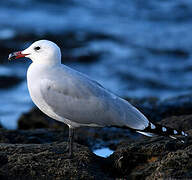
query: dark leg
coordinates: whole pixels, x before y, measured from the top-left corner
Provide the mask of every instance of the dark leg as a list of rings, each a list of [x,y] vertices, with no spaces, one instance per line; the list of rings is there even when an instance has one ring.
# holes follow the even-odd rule
[[[61,151],[56,151],[56,155],[57,154],[70,153],[68,154],[70,159],[71,158],[73,157],[73,148],[74,134],[74,128],[70,127],[69,128],[69,133],[67,145],[66,149],[64,149]]]
[[[69,156],[70,158],[73,157],[73,147],[74,133],[74,128],[70,127],[69,128],[69,135],[68,144],[69,152]]]

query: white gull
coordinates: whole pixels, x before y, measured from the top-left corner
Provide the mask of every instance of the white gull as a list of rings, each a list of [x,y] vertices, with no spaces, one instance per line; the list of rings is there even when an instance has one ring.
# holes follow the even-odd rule
[[[30,95],[33,101],[39,109],[53,119],[63,122],[69,126],[69,155],[72,156],[73,152],[73,143],[74,129],[78,127],[85,126],[99,127],[110,126],[124,127],[125,128],[133,129],[138,132],[148,136],[152,136],[155,134],[163,135],[173,137],[173,135],[183,135],[183,132],[175,131],[171,128],[163,127],[160,125],[152,123],[138,110],[125,100],[115,95],[95,81],[92,80],[85,75],[66,66],[61,63],[61,52],[59,47],[53,42],[46,40],[40,40],[35,42],[29,47],[22,51],[11,53],[8,58],[10,59],[25,57],[32,59],[32,63],[28,69],[27,74],[27,82]],[[188,134],[184,133],[185,137]]]

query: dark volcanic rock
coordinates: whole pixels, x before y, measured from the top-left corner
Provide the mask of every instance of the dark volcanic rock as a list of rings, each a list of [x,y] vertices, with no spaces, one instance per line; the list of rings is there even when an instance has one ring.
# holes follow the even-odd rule
[[[55,130],[43,129],[27,130],[29,131],[23,130],[9,130],[1,129],[0,132],[0,143],[19,144],[36,144],[49,143],[57,141],[61,142],[66,141],[67,141],[68,134],[68,130]]]
[[[25,168],[26,172],[24,178],[32,177],[37,178],[37,173],[41,180],[47,171],[46,178],[64,178],[64,176],[68,179],[79,179],[83,178],[88,179],[110,178],[115,179],[147,179],[151,180],[156,179],[192,179],[192,137],[191,139],[192,132],[191,109],[192,111],[191,96],[183,96],[163,101],[153,98],[149,100],[145,99],[140,100],[132,99],[129,101],[137,107],[151,119],[155,120],[164,125],[177,129],[185,130],[190,136],[185,139],[185,143],[168,138],[160,137],[148,138],[150,137],[137,136],[136,140],[130,135],[130,131],[114,128],[81,128],[77,129],[75,142],[82,145],[76,145],[75,156],[72,160],[67,159],[66,155],[60,147],[66,146],[62,141],[67,141],[68,129],[65,125],[56,122],[47,118],[46,116],[36,109],[24,115],[20,120],[19,128],[24,129],[33,129],[37,127],[52,129],[21,130],[11,131],[5,130],[1,130],[0,135],[0,143],[23,143],[23,146],[19,145],[15,145],[16,151],[14,155],[17,159],[12,159],[12,152],[11,148],[13,145],[7,144],[7,147],[1,153],[1,145],[0,148],[0,159],[3,163],[0,166],[0,174],[3,178],[7,175],[5,169],[10,167],[10,177],[16,177],[16,174],[20,176]],[[106,146],[116,151],[111,156],[106,159],[99,158],[86,149],[83,145],[93,149]],[[33,147],[45,147],[45,149],[35,151]],[[81,166],[81,161],[84,162],[84,158],[87,160],[84,167]],[[9,162],[13,162],[16,171],[12,171],[13,167]],[[31,143],[41,144],[39,145],[32,145]],[[66,167],[66,170],[61,168],[61,166]],[[91,170],[96,167],[96,172]],[[34,159],[37,155],[39,160]],[[18,160],[21,158],[22,165]],[[29,147],[28,152],[24,151]],[[41,126],[37,125],[40,121]],[[52,143],[46,145],[45,143]],[[57,167],[58,171],[56,172]]]
[[[192,178],[191,169],[192,171],[192,138],[188,138],[185,143],[167,138],[160,137],[156,138],[142,138],[136,141],[124,140],[124,142],[120,143],[116,151],[109,158],[101,158],[95,155],[86,147],[75,143],[74,154],[73,158],[69,159],[65,151],[66,145],[66,138],[61,138],[66,136],[65,131],[40,129],[42,130],[29,130],[25,131],[21,130],[12,131],[6,130],[1,130],[0,137],[0,178],[3,179],[115,179],[119,178],[128,179],[150,179],[181,178]],[[19,142],[24,144],[18,144]]]
[[[140,179],[161,179],[178,178],[182,179],[187,178],[192,178],[192,148],[191,144],[192,140],[191,138],[185,143],[181,143],[181,142],[163,138],[146,138],[139,141],[131,143],[122,143],[114,153],[109,158],[113,167],[114,176],[121,178]]]
[[[85,147],[76,144],[75,152],[74,153],[74,157],[71,159],[68,158],[66,153],[62,153],[66,147],[66,143],[54,143],[50,144],[43,144],[39,145],[35,144],[27,145],[22,145],[0,144],[0,175],[1,179],[63,179],[111,179],[107,173],[104,170],[105,163],[103,158],[98,157],[92,153]]]
[[[161,125],[162,124],[169,127],[180,130],[186,130],[184,131],[191,130],[192,128],[192,115],[184,115],[180,116],[172,116],[168,118],[166,118],[161,121]]]

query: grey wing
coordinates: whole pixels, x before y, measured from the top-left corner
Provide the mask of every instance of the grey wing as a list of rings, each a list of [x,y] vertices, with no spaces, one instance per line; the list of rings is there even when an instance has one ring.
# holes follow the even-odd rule
[[[148,124],[148,120],[135,108],[126,101],[114,95],[93,81],[82,76],[82,77],[78,75],[77,77],[71,77],[63,79],[62,77],[57,79],[43,79],[41,82],[41,94],[45,101],[57,115],[79,124],[88,125],[109,126],[113,125],[120,126],[127,126],[136,129],[144,129]]]

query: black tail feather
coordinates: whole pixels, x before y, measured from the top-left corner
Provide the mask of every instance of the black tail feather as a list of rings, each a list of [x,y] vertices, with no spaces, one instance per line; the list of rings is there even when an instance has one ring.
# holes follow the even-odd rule
[[[141,132],[150,133],[158,135],[165,136],[175,139],[176,139],[178,138],[174,136],[182,135],[180,136],[186,136],[184,137],[188,136],[188,134],[181,130],[178,130],[168,127],[158,124],[150,122],[149,123],[149,124],[145,129],[141,130],[138,131]]]
[[[135,131],[146,136],[153,137],[153,136],[157,136],[157,135],[169,137],[173,139],[176,139],[181,140],[176,136],[180,136],[187,137],[188,135],[187,133],[181,130],[177,130],[169,127],[154,123],[150,122],[149,122],[148,126],[144,129],[143,130],[137,129],[133,129],[129,127],[125,126],[120,126],[122,127],[116,126],[112,126],[115,127],[126,129],[130,129],[131,131]],[[180,141],[183,142],[183,140]]]

